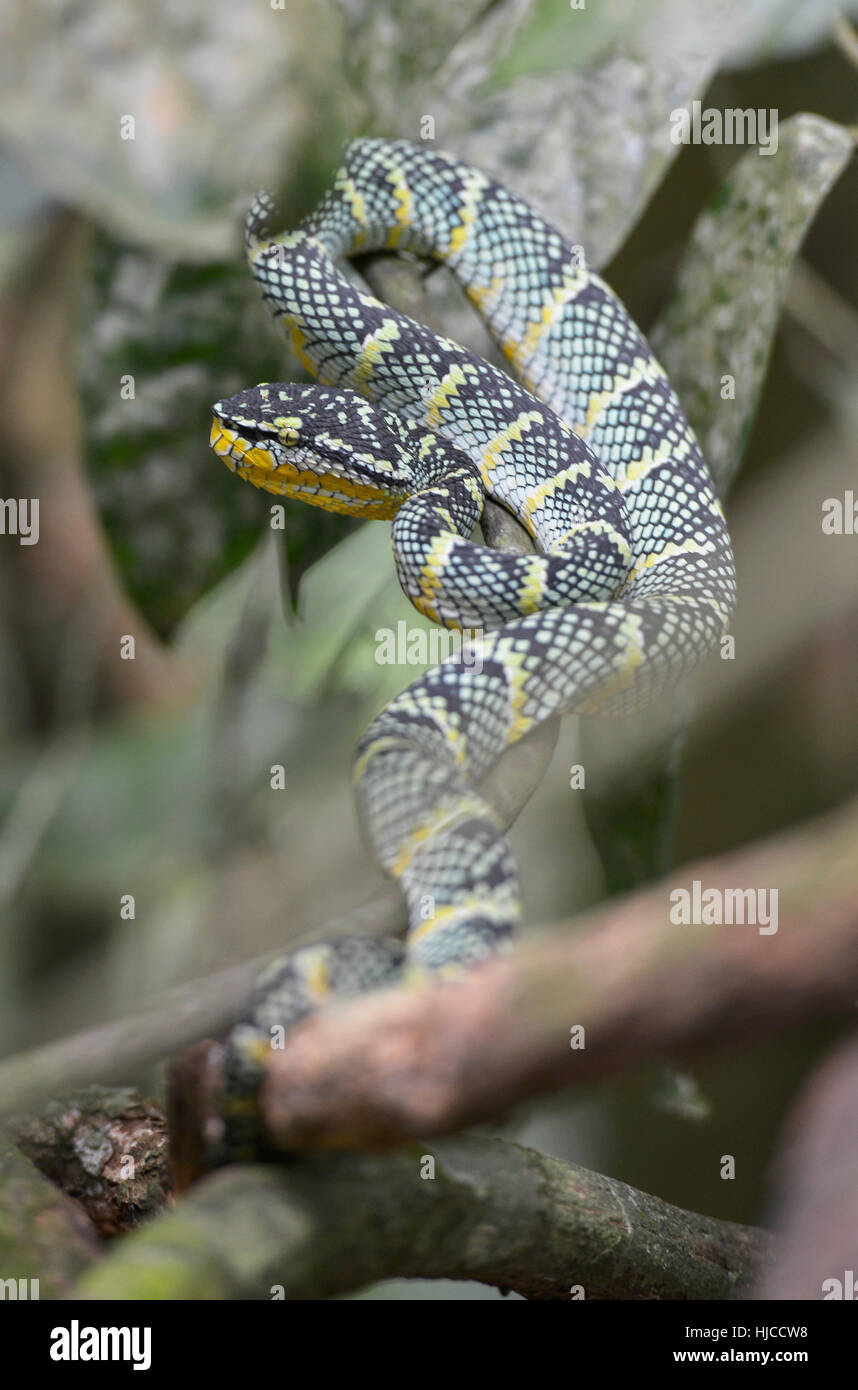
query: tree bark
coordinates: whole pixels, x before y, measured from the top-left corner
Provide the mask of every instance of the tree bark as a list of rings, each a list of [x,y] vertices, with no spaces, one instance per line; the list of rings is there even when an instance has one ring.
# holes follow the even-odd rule
[[[772,1241],[766,1232],[689,1213],[611,1179],[501,1140],[465,1136],[387,1154],[328,1155],[302,1159],[290,1165],[231,1167],[206,1178],[169,1211],[113,1248],[110,1255],[78,1284],[76,1295],[92,1299],[317,1299],[347,1293],[382,1278],[415,1277],[477,1280],[536,1299],[723,1299],[740,1296],[750,1277],[772,1257]]]

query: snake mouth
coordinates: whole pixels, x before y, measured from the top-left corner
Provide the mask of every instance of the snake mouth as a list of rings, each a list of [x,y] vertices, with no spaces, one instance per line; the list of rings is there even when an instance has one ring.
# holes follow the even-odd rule
[[[230,456],[234,433],[228,429],[218,416],[213,415],[210,436],[210,445],[216,454],[221,457]]]
[[[288,457],[276,430],[263,427],[243,434],[215,412],[210,433],[210,445],[231,471],[258,488],[328,510],[369,519],[391,519],[398,508],[400,499],[371,484],[350,479],[333,470],[325,470],[316,454],[308,448],[292,447]]]
[[[271,470],[276,466],[270,450],[259,446],[258,441],[248,438],[230,425],[215,413],[213,417],[210,435],[210,444],[215,453],[220,457],[235,471],[235,465],[241,463],[246,466],[254,462],[264,466],[267,459],[267,465]]]
[[[267,443],[275,443],[276,432],[246,428],[244,434],[216,413],[213,417],[210,435],[210,445],[217,456],[222,458],[231,471],[259,486],[269,486],[270,490],[285,492],[290,469]],[[271,479],[281,471],[283,476],[278,484],[266,483],[265,478]]]

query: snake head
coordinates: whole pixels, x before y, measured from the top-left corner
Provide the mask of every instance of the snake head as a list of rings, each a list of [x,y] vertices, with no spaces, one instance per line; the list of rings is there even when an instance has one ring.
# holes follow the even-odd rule
[[[404,499],[411,474],[409,456],[396,422],[375,408],[356,392],[290,383],[262,383],[214,405],[210,444],[231,470],[261,489],[329,510],[378,520],[393,517]]]

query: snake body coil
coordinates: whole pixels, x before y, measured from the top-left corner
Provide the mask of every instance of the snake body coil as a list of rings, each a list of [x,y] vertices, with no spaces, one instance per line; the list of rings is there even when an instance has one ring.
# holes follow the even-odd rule
[[[232,469],[259,487],[335,510],[392,520],[394,554],[402,588],[431,621],[483,630],[466,664],[453,658],[423,675],[379,714],[359,744],[353,773],[361,823],[380,864],[402,887],[410,913],[405,962],[434,969],[476,962],[508,942],[519,917],[517,874],[502,828],[475,788],[504,750],[554,713],[629,713],[675,682],[716,644],[733,614],[734,570],[727,529],[705,463],[665,374],[619,300],[559,234],[514,194],[451,157],[402,142],[362,140],[352,144],[329,192],[300,230],[270,238],[271,204],[264,194],[255,201],[246,226],[249,262],[266,302],[288,333],[300,360],[324,385],[263,384],[215,406],[211,443]],[[334,264],[341,257],[382,249],[417,253],[448,265],[509,360],[519,381],[355,288]],[[270,1026],[294,1022],[329,993],[349,993],[385,982],[402,967],[402,947],[358,940],[296,953],[261,979],[248,1021],[232,1035],[233,1077],[267,1044]],[[541,553],[525,556],[490,550],[469,540],[487,494],[508,508],[531,533]]]

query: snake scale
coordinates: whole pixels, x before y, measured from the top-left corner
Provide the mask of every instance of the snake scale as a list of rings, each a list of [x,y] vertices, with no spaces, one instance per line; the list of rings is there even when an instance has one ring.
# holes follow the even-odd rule
[[[274,203],[258,194],[247,218],[248,261],[267,305],[288,334],[300,362],[323,385],[263,384],[215,405],[211,446],[240,477],[274,493],[352,515],[390,520],[399,582],[416,608],[434,623],[481,630],[467,663],[453,657],[423,675],[379,713],[357,747],[353,781],[362,829],[380,865],[404,892],[410,923],[406,944],[358,938],[301,950],[267,969],[227,1047],[228,1091],[247,1109],[274,1026],[288,1027],[327,999],[387,984],[409,969],[453,972],[508,947],[520,916],[517,871],[497,815],[478,795],[478,784],[505,749],[555,713],[622,714],[635,710],[677,681],[716,645],[733,615],[735,578],[729,537],[705,462],[665,373],[621,302],[560,234],[512,192],[454,157],[400,141],[361,139],[348,146],[344,163],[315,212],[295,232],[273,235]],[[508,360],[518,380],[358,289],[335,265],[342,258],[382,249],[431,258],[448,266]],[[533,537],[538,553],[523,555],[489,549],[471,540],[487,495],[511,511]]]

